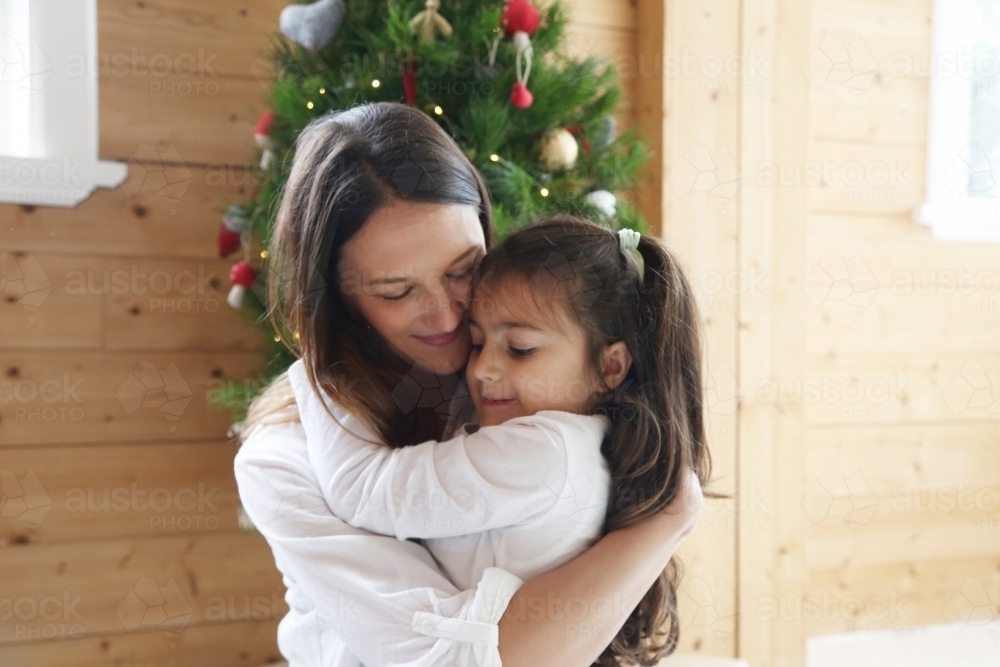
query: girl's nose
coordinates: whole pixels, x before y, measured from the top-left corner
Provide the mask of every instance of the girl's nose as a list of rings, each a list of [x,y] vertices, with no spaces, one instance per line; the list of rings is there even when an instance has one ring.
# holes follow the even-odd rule
[[[501,376],[500,368],[497,362],[498,361],[496,353],[488,346],[484,345],[482,350],[478,355],[473,365],[472,370],[474,377],[480,382],[495,382],[499,380]]]

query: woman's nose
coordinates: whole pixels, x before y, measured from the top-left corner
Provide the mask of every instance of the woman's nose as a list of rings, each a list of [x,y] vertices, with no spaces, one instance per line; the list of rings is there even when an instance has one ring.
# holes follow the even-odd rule
[[[464,311],[464,304],[454,300],[447,290],[439,289],[427,294],[425,317],[426,323],[441,333],[454,331],[461,322]]]

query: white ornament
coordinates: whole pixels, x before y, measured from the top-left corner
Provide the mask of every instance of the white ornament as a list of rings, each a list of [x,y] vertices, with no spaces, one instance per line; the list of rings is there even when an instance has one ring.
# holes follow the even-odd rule
[[[616,212],[616,198],[614,194],[606,190],[596,190],[585,196],[585,201],[596,208],[608,217],[614,216]]]
[[[281,32],[294,41],[312,50],[320,50],[330,42],[342,24],[346,10],[344,0],[320,0],[310,5],[290,4],[283,9],[279,17],[279,25]]]
[[[564,169],[570,169],[574,166],[578,156],[578,145],[576,140],[570,132],[563,128],[558,128],[547,131],[543,136],[540,143],[540,152],[541,160],[546,169],[550,171],[556,171]]]

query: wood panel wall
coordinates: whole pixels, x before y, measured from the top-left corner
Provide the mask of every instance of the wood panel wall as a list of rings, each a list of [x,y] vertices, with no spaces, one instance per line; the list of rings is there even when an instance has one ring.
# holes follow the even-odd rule
[[[186,0],[99,1],[100,155],[129,162],[129,178],[116,190],[99,190],[76,209],[0,206],[0,248],[6,285],[0,307],[0,464],[4,499],[0,534],[0,664],[21,667],[48,665],[258,665],[278,658],[274,628],[287,609],[281,580],[264,539],[238,531],[232,462],[237,447],[226,438],[229,416],[212,403],[220,386],[249,377],[260,364],[259,338],[253,325],[225,303],[230,262],[216,258],[215,237],[221,212],[253,187],[245,165],[253,158],[252,128],[261,109],[268,73],[259,60],[284,2],[261,0],[204,4]]]
[[[4,506],[0,518],[0,664],[11,667],[124,665],[251,666],[279,659],[274,629],[286,610],[281,580],[263,538],[238,532],[228,415],[212,404],[219,386],[250,376],[260,362],[256,329],[225,303],[230,262],[215,258],[215,237],[221,212],[252,189],[248,165],[255,157],[252,134],[271,73],[262,57],[286,0],[251,0],[208,3],[191,0],[99,0],[100,155],[129,163],[128,181],[114,191],[100,190],[74,210],[0,205],[0,249],[6,285],[0,307],[0,463]],[[625,64],[634,52],[635,10],[627,0],[567,2],[573,14],[570,45],[578,54],[603,54]],[[620,128],[630,124],[637,77],[624,76],[625,102],[619,114]]]
[[[912,626],[949,623],[958,628],[987,610],[1000,612],[1000,425],[998,421],[1000,328],[1000,244],[940,242],[910,220],[911,210],[922,201],[925,176],[931,13],[931,0],[854,1],[812,0],[809,124],[809,159],[835,176],[809,189],[805,328],[808,378],[828,383],[832,390],[806,401],[806,486],[808,594],[824,610],[807,618],[809,635],[848,631],[903,634]],[[846,51],[856,77],[828,75],[827,54]]]
[[[663,238],[680,250],[693,278],[706,327],[707,390],[711,444],[723,488],[736,494],[732,502],[710,500],[702,528],[681,551],[698,562],[683,594],[699,645],[682,644],[687,649],[745,658],[753,665],[804,665],[806,638],[837,632],[904,635],[917,625],[977,623],[1000,612],[1000,492],[997,337],[1000,308],[1000,245],[940,242],[910,217],[922,200],[926,149],[931,0],[752,0],[741,3],[666,1],[663,23]],[[647,3],[644,15],[656,16],[655,3]]]

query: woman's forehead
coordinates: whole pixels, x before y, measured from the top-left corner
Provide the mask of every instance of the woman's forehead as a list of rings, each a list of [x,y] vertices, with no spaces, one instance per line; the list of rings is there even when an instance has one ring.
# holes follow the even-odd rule
[[[441,270],[462,259],[467,255],[485,252],[485,237],[475,208],[470,205],[397,202],[379,209],[372,214],[358,233],[345,244],[342,253],[342,266],[372,274],[413,275],[428,271]]]

